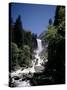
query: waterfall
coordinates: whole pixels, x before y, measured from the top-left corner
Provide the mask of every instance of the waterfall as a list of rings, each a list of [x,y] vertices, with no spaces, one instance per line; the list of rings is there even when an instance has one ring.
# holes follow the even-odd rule
[[[32,60],[32,65],[33,63],[32,67],[29,67],[25,69],[24,70],[20,69],[12,73],[11,74],[12,77],[16,76],[21,77],[23,73],[24,74],[25,72],[26,75],[30,73],[32,73],[43,72],[41,71],[45,68],[42,66],[43,61],[40,57],[40,55],[38,55],[42,52],[43,48],[42,45],[42,41],[39,39],[37,39],[37,49],[35,51],[35,58],[36,59]],[[18,86],[20,87],[21,86],[30,86],[30,81],[29,80],[25,81],[23,81],[17,80],[19,81],[15,80],[14,79],[14,83]]]
[[[42,45],[42,41],[39,39],[37,39],[37,43],[38,47],[37,52],[38,54],[43,50]]]
[[[42,41],[39,39],[37,39],[37,41],[38,49],[37,47],[35,58],[36,58],[36,62],[38,62],[36,66],[41,66],[41,64],[43,61],[40,57],[39,55],[43,49],[42,45]]]

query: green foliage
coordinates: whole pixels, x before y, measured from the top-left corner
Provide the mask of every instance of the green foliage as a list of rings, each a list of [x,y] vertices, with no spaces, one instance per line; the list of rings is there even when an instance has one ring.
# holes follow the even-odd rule
[[[63,6],[57,6],[56,8],[55,17],[54,24],[55,26],[59,26],[59,24],[65,20],[65,7]]]
[[[23,45],[28,45],[31,49],[36,47],[37,46],[36,41],[37,35],[36,34],[32,34],[28,29],[28,31],[24,29],[23,28],[22,22],[21,21],[21,17],[19,15],[18,18],[17,18],[15,23],[11,22],[10,23],[10,33],[11,37],[9,38],[11,38],[11,42],[13,42],[17,44],[19,48],[23,47]]]
[[[57,5],[56,10],[55,16],[54,25],[49,25],[48,27],[48,31],[44,37],[46,38],[44,39],[47,39],[49,43],[48,44],[48,68],[50,71],[50,72],[55,80],[55,83],[64,83],[65,81],[65,8],[62,6],[58,6]],[[55,72],[52,70],[56,70],[54,75],[51,73]]]
[[[24,67],[29,66],[31,66],[32,60],[31,62],[32,57],[33,49],[37,47],[37,40],[36,42],[37,35],[36,34],[32,34],[31,32],[24,29],[23,28],[22,21],[21,23],[21,18],[19,15],[18,17],[15,22],[15,23],[12,22],[12,18],[11,20],[9,24],[10,24],[10,37],[11,43],[10,41],[11,45],[10,50],[11,51],[10,55],[11,53],[10,57],[11,55],[9,63],[10,61],[11,65],[8,67],[10,67],[10,71],[13,70],[15,70],[15,67],[21,66],[20,67],[26,66]]]
[[[65,7],[63,6],[57,6],[56,8],[55,17],[53,25],[51,24],[51,20],[49,20],[48,31],[44,34],[40,35],[43,37],[40,37],[48,42],[48,50],[47,48],[48,52],[48,62],[46,68],[46,76],[47,74],[50,78],[51,75],[54,81],[54,85],[55,83],[58,84],[65,83]],[[43,54],[45,57],[44,51]]]
[[[21,17],[19,15],[14,25],[13,33],[13,37],[14,37],[12,42],[14,42],[20,47],[22,45],[23,41],[23,31],[21,30],[23,30],[22,26]]]
[[[27,67],[31,66],[32,61],[31,60],[31,56],[30,47],[28,45],[24,45],[23,48],[24,49],[19,49],[15,43],[11,43],[11,70],[15,70],[17,67],[18,66],[23,67]]]
[[[36,41],[37,37],[37,34],[32,33],[32,48],[36,49],[37,47],[37,39]]]
[[[31,61],[31,54],[30,49],[28,45],[24,45],[22,51],[20,48],[19,53],[19,55],[18,62],[21,67],[25,66],[26,68],[26,66],[29,67],[30,66],[32,62]]]
[[[65,37],[65,7],[63,6],[58,6],[56,9],[55,18],[54,22],[54,26],[56,26],[58,34],[63,35],[61,36]]]
[[[18,63],[17,60],[18,62],[18,52],[19,50],[16,44],[11,42],[11,70],[14,70]]]
[[[56,38],[57,33],[57,29],[53,26],[49,26],[48,29],[48,30],[44,37],[46,39],[49,41],[51,41],[51,40]]]
[[[23,49],[24,53],[24,63],[29,66],[30,66],[31,62],[31,56],[30,47],[28,45],[24,45]]]
[[[28,45],[31,49],[32,47],[32,35],[30,31],[25,31],[24,29],[24,45]]]

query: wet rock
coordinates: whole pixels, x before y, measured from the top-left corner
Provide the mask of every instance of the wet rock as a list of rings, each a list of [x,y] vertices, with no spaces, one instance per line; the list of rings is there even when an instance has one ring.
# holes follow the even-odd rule
[[[44,67],[42,66],[35,66],[35,71],[38,72],[42,72],[44,69]]]
[[[17,76],[14,77],[15,80],[19,80],[21,78]]]

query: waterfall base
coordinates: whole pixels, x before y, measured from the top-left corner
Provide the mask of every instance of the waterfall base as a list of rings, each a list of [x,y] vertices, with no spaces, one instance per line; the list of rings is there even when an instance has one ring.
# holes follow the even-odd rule
[[[31,86],[30,83],[30,78],[31,80],[34,74],[35,73],[39,73],[43,72],[44,68],[45,69],[43,65],[44,62],[42,58],[41,60],[39,53],[40,54],[43,49],[42,46],[41,40],[39,39],[37,39],[38,47],[36,51],[35,49],[35,59],[32,60],[32,64],[33,66],[31,68],[29,67],[25,69],[21,70],[23,69],[21,68],[18,70],[11,73],[10,76],[12,80],[12,83],[16,84],[14,85],[16,86],[20,86],[18,87],[25,86]]]

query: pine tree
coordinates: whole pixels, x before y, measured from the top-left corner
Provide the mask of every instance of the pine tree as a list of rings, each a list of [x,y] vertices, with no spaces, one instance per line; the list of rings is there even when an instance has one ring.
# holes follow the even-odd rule
[[[18,18],[17,18],[15,23],[14,26],[14,41],[19,47],[22,46],[23,42],[23,29],[22,25],[21,18],[19,15]]]
[[[58,84],[65,83],[65,7],[63,6],[58,6],[56,7],[55,18],[53,26],[48,25],[50,26],[48,26],[48,31],[46,35],[46,37],[49,43],[48,44],[48,69],[50,70],[49,74],[50,72],[55,81],[55,83],[60,83]],[[53,74],[54,72],[54,76]]]

